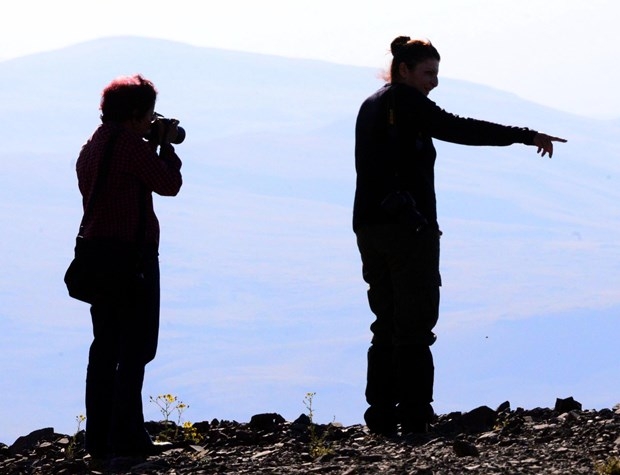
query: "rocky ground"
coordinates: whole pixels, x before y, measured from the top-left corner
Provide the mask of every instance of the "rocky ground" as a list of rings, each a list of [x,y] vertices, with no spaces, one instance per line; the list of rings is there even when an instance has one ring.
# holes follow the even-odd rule
[[[194,424],[192,428],[177,427],[173,424],[148,423],[150,434],[175,441],[171,449],[142,461],[122,461],[111,466],[95,464],[83,450],[83,431],[73,436],[58,434],[51,428],[39,430],[19,438],[10,447],[0,443],[0,473],[4,475],[31,474],[102,474],[106,473],[155,474],[416,474],[591,474],[620,475],[620,404],[611,409],[583,411],[578,402],[570,398],[556,401],[554,408],[512,409],[507,402],[495,410],[484,406],[465,413],[440,415],[428,434],[388,438],[369,435],[365,426],[316,425],[303,413],[295,422],[287,422],[277,414],[258,414],[247,423],[216,420]]]

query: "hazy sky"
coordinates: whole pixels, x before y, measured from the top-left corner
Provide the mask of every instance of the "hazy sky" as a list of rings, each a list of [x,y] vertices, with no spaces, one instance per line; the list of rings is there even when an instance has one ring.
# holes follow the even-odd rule
[[[620,94],[616,91],[620,80],[620,64],[615,49],[620,42],[620,29],[616,26],[620,13],[620,2],[614,0],[435,0],[428,2],[409,0],[260,0],[194,1],[130,0],[22,0],[3,5],[0,17],[0,60],[44,50],[54,49],[86,40],[113,35],[134,35],[171,39],[195,45],[315,59],[383,68],[388,62],[387,50],[392,39],[400,34],[431,39],[442,55],[441,74],[446,77],[468,80],[515,93],[522,97],[569,112],[603,118],[620,117]]]

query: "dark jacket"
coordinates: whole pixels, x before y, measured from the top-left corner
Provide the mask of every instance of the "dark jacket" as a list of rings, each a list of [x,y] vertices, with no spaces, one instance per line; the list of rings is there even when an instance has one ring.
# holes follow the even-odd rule
[[[353,231],[367,225],[398,222],[397,218],[387,212],[381,204],[390,193],[396,191],[408,191],[415,201],[418,210],[432,226],[437,224],[436,201],[434,183],[434,168],[436,152],[431,138],[467,145],[488,145],[503,146],[519,143],[531,145],[537,132],[526,128],[512,127],[469,118],[463,118],[445,111],[417,90],[404,84],[387,84],[364,101],[358,114],[356,126],[355,162],[357,177],[353,216]]]

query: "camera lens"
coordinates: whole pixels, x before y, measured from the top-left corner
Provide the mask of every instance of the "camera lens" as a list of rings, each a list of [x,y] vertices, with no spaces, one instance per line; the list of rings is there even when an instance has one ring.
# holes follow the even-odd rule
[[[171,142],[175,144],[179,144],[181,143],[185,140],[186,134],[185,130],[181,127],[177,125],[177,133],[175,139]]]

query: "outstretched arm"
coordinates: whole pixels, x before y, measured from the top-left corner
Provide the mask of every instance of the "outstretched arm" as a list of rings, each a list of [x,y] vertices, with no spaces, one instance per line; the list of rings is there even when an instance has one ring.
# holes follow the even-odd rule
[[[537,153],[542,153],[543,158],[547,152],[550,159],[553,154],[553,142],[555,141],[564,143],[568,140],[561,138],[552,136],[542,133],[538,133],[534,136],[533,143],[534,146],[538,147]]]

